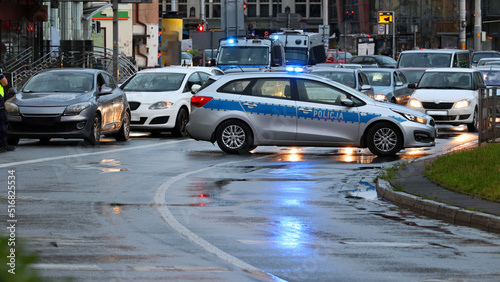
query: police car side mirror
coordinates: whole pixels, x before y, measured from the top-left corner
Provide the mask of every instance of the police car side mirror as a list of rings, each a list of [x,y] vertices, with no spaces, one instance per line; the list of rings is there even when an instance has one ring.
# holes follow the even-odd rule
[[[354,106],[354,102],[352,100],[345,98],[341,100],[341,105],[349,107],[353,107]]]
[[[403,86],[403,82],[399,81],[397,81],[396,84],[396,86]]]
[[[194,84],[191,88],[191,93],[194,94],[198,92],[198,91],[201,87],[202,86],[198,84]]]
[[[361,86],[361,90],[368,90],[372,89],[371,85],[366,84]]]

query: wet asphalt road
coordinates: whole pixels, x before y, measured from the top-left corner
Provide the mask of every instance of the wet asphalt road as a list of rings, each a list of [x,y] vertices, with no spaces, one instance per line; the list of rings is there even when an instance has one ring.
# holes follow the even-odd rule
[[[499,281],[500,273],[497,266],[500,256],[500,236],[468,227],[456,226],[409,212],[377,198],[373,181],[379,171],[396,163],[447,151],[475,140],[476,135],[453,130],[440,132],[437,147],[406,151],[397,158],[376,158],[366,150],[329,148],[309,148],[259,147],[251,154],[243,156],[226,155],[209,143],[173,138],[167,134],[157,139],[136,133],[129,142],[121,143],[110,140],[97,147],[86,146],[78,140],[54,140],[48,144],[24,139],[15,152],[2,154],[0,160],[1,182],[7,183],[7,170],[16,170],[16,236],[39,254],[39,262],[34,266],[46,281],[69,277],[79,281],[192,281],[196,280],[221,281],[260,281],[273,280],[300,281]],[[3,198],[0,206],[6,222],[6,202]],[[7,197],[6,183],[0,195]]]

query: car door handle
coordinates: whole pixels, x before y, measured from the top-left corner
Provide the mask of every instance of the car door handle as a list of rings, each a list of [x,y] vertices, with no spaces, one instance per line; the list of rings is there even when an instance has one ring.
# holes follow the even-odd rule
[[[306,108],[299,108],[298,110],[303,112],[304,113],[309,113],[313,111],[312,109]]]
[[[245,102],[247,103],[243,103],[243,105],[249,108],[253,108],[257,107],[257,104],[256,104],[252,102]]]

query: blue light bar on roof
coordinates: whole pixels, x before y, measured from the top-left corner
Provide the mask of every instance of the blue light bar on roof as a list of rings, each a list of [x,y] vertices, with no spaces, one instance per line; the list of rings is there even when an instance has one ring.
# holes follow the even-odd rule
[[[287,66],[286,69],[287,72],[301,73],[304,72],[304,68],[300,66]]]

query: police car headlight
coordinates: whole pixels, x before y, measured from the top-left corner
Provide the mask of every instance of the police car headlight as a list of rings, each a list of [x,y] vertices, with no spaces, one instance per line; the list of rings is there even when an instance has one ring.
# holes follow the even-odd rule
[[[65,109],[64,114],[65,115],[76,115],[80,114],[80,112],[90,107],[91,106],[90,102],[85,102],[81,103],[77,103],[69,106]]]
[[[456,101],[454,108],[459,108],[457,109],[466,108],[470,105],[470,101],[468,100],[461,100],[457,102]]]
[[[395,112],[401,115],[406,118],[406,119],[410,121],[419,123],[423,124],[427,124],[427,119],[424,118],[419,116],[416,116],[412,114],[408,113],[404,113],[396,111]]]
[[[387,95],[381,94],[376,94],[372,97],[376,100],[379,101],[385,101],[387,99],[386,96]]]
[[[10,102],[5,102],[5,106],[6,112],[10,115],[20,115],[19,107],[15,104]]]
[[[408,106],[415,108],[422,108],[422,104],[419,100],[415,99],[410,99],[408,103]]]
[[[173,103],[166,101],[160,101],[151,105],[148,109],[151,110],[156,110],[167,109],[173,105]]]

